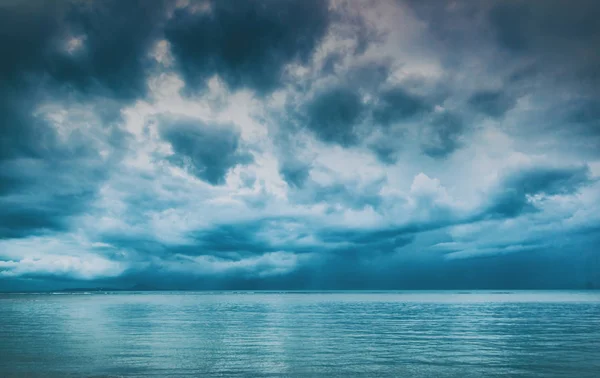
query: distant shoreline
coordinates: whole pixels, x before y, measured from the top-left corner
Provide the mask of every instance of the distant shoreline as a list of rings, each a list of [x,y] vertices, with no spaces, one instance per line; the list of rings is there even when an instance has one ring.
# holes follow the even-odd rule
[[[394,289],[372,290],[361,289],[353,290],[343,290],[339,289],[327,290],[230,290],[226,289],[220,290],[196,289],[166,289],[154,288],[150,289],[96,288],[74,288],[72,289],[50,290],[38,291],[34,290],[28,291],[0,291],[0,294],[98,294],[121,293],[176,293],[181,292],[211,294],[339,294],[348,293],[369,294],[436,293],[442,292],[460,295],[477,294],[476,293],[497,295],[518,293],[519,292],[591,292],[600,291],[600,288],[560,289],[513,289],[509,290],[487,289],[458,290],[450,289]]]

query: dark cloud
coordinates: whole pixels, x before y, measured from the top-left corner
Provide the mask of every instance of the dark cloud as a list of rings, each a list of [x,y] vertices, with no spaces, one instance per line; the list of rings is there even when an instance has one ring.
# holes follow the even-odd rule
[[[515,1],[498,1],[489,13],[491,23],[501,44],[508,49],[520,52],[539,49],[551,49],[550,43],[561,43],[554,48],[565,48],[570,39],[577,43],[594,41],[600,36],[600,29],[597,25],[594,15],[600,10],[598,3],[592,0],[582,1],[575,7],[567,6],[564,2],[553,0],[542,3],[534,3],[519,0]]]
[[[165,33],[182,74],[187,84],[194,86],[202,85],[203,80],[217,73],[232,88],[248,87],[262,93],[269,92],[281,84],[284,66],[294,60],[306,61],[327,30],[329,21],[327,2],[308,0],[274,1],[258,0],[240,2],[234,1],[211,1],[206,10],[193,10],[198,4],[194,2],[188,7],[176,10],[174,15],[167,25]]]
[[[556,123],[555,127],[558,131],[567,132],[580,141],[583,136],[585,139],[585,146],[590,149],[592,154],[596,156],[600,153],[600,97],[591,96],[591,97],[586,96],[582,98],[580,97],[568,102],[563,102],[560,107],[550,112],[549,116],[553,117]],[[567,123],[569,127],[563,127]]]
[[[4,88],[0,87],[0,122],[2,126],[0,129],[0,160],[9,160],[15,158],[22,157],[41,158],[59,149],[56,132],[48,122],[32,115],[33,110],[35,104],[34,100],[28,97],[29,95],[25,90],[21,89]]]
[[[223,259],[234,261],[244,258],[262,255],[266,253],[283,251],[291,253],[303,253],[312,252],[313,249],[298,243],[299,239],[307,235],[302,232],[291,232],[285,228],[290,223],[296,223],[302,220],[291,217],[266,217],[253,220],[219,224],[203,229],[191,232],[188,237],[193,241],[188,245],[167,247],[169,254],[181,254],[191,256],[216,256]]]
[[[495,59],[486,61],[487,65],[499,70],[516,59],[524,58],[530,68],[534,64],[535,69],[522,72],[521,79],[531,79],[540,74],[545,75],[547,80],[554,80],[551,74],[584,80],[598,80],[600,55],[597,50],[589,47],[600,44],[600,28],[594,16],[600,11],[599,2],[592,0],[581,0],[575,8],[559,0],[551,0],[540,2],[521,0],[498,0],[482,3],[467,1],[459,1],[442,5],[418,1],[408,0],[404,1],[426,25],[437,48],[443,49],[444,53],[441,59],[447,64],[454,66],[464,64],[466,57],[494,51]]]
[[[600,54],[598,50],[590,47],[600,44],[600,28],[595,17],[600,11],[600,3],[593,0],[578,1],[577,7],[573,7],[561,1],[550,0],[542,2],[514,1],[499,1],[490,9],[489,18],[491,28],[500,46],[507,51],[520,57],[526,57],[537,64],[537,72],[557,76],[561,79],[568,78],[575,79],[578,84],[592,89],[596,87],[600,78]],[[588,83],[581,82],[586,79]]]
[[[390,139],[385,139],[385,141],[377,142],[370,146],[372,151],[378,159],[380,161],[385,164],[393,164],[398,161],[398,155],[400,146],[400,142],[398,140]]]
[[[86,210],[89,204],[95,197],[97,190],[97,183],[105,178],[105,171],[100,160],[93,156],[83,157],[74,154],[74,163],[61,159],[54,160],[22,159],[0,162],[0,206],[3,210],[0,216],[0,238],[17,238],[55,231],[64,231],[70,227],[72,217]]]
[[[531,9],[525,2],[500,3],[493,8],[489,15],[491,23],[496,28],[496,37],[501,45],[513,51],[521,51],[526,50],[529,46],[527,24],[531,19]]]
[[[194,246],[181,248],[177,251],[192,255],[209,255],[235,259],[246,256],[260,254],[277,251],[282,246],[276,246],[258,235],[257,233],[269,225],[269,220],[260,220],[250,223],[244,222],[240,223],[219,225],[209,229],[192,233],[196,243]]]
[[[293,104],[288,104],[288,108],[286,131],[307,129],[319,140],[329,144],[337,144],[343,147],[359,146],[378,126],[388,126],[397,121],[405,120],[426,112],[429,108],[424,99],[410,93],[400,87],[380,89],[390,74],[390,66],[385,60],[356,65],[346,72],[338,73],[336,83],[316,90],[312,95],[302,97]],[[382,161],[391,162],[396,151],[389,151],[400,147],[386,139],[368,146],[377,154],[381,156]],[[287,176],[298,167],[294,166],[281,171]],[[397,131],[386,130],[386,133],[397,133]],[[306,169],[297,172],[305,175]],[[367,100],[363,98],[365,95],[373,98]],[[290,159],[284,158],[285,166]],[[379,144],[386,145],[380,148]]]
[[[191,276],[182,274],[177,275],[169,274],[156,266],[152,270],[140,272],[125,278],[129,284],[141,282],[153,283],[160,282],[161,287],[187,289],[278,290],[340,290],[360,289],[364,290],[387,289],[436,289],[443,288],[452,290],[493,289],[511,290],[526,289],[570,288],[577,289],[583,287],[588,282],[600,282],[596,271],[588,269],[582,274],[582,266],[598,267],[597,261],[594,261],[593,245],[581,245],[587,253],[576,254],[557,248],[531,249],[524,253],[499,254],[467,259],[445,259],[443,255],[424,252],[412,252],[392,253],[397,247],[383,248],[389,253],[379,253],[376,248],[365,247],[362,253],[356,253],[351,249],[340,249],[330,253],[322,253],[315,259],[286,274],[267,277],[245,276],[235,272],[226,273],[218,276],[210,275]],[[338,241],[346,241],[353,236],[353,232],[339,235]],[[373,239],[379,241],[394,237],[394,231],[386,235],[381,235]],[[401,247],[403,243],[401,235],[396,242]]]
[[[440,159],[445,158],[461,147],[461,137],[465,126],[460,117],[448,112],[433,114],[431,118],[425,122],[421,129],[422,139],[421,148],[423,153],[433,158]]]
[[[194,256],[202,255],[213,256],[233,261],[252,256],[258,256],[272,252],[285,251],[289,253],[301,254],[318,252],[318,254],[330,254],[362,255],[366,258],[377,253],[392,253],[397,249],[410,244],[414,239],[409,230],[401,229],[379,230],[348,230],[326,229],[314,230],[307,228],[290,233],[285,227],[288,222],[302,222],[302,219],[263,218],[252,222],[245,222],[226,224],[195,232],[191,236],[195,241],[193,245],[171,248],[171,252]],[[314,235],[321,244],[313,245],[305,245],[301,243],[301,239],[309,235]],[[283,235],[285,240],[270,237],[270,234]]]
[[[178,246],[161,246],[163,256],[178,254],[190,256],[213,256],[230,261],[237,261],[244,258],[259,256],[269,253],[283,251],[287,253],[302,254],[310,253],[325,254],[347,254],[367,256],[378,253],[391,253],[398,249],[412,243],[414,230],[409,228],[381,230],[369,230],[355,229],[349,230],[321,228],[314,229],[302,219],[277,217],[257,219],[251,222],[246,221],[219,225],[190,233],[189,238],[194,241],[189,244]],[[308,236],[315,236],[316,244],[303,245],[302,240]],[[302,224],[300,229],[290,231],[288,224]],[[157,245],[151,249],[156,250]]]
[[[537,210],[534,204],[529,201],[529,197],[535,195],[544,195],[548,196],[557,195],[573,194],[584,185],[590,183],[589,170],[588,166],[576,167],[559,168],[551,167],[536,167],[520,170],[509,174],[500,182],[499,187],[494,195],[490,198],[490,204],[485,211],[485,216],[500,217],[514,217],[523,213]]]
[[[68,227],[72,216],[82,213],[93,199],[101,182],[106,178],[106,172],[113,159],[109,157],[104,160],[98,153],[96,146],[75,130],[67,137],[59,137],[53,125],[41,116],[32,115],[36,99],[27,97],[25,88],[15,92],[11,90],[0,92],[0,96],[7,101],[0,101],[0,121],[2,125],[0,129],[0,203],[3,210],[0,220],[0,238],[16,238],[52,231],[65,231]]]
[[[358,123],[364,118],[364,106],[360,94],[349,88],[338,87],[327,89],[318,93],[309,101],[300,119],[319,139],[327,143],[335,143],[345,146],[355,145],[358,141]]]
[[[3,209],[0,219],[0,239],[7,238],[21,238],[56,231],[65,231],[69,229],[70,225],[69,221],[71,216],[75,213],[85,210],[85,205],[91,198],[90,193],[83,193],[80,195],[70,195],[62,196],[54,195],[49,198],[33,199],[25,204],[5,198],[0,198],[0,205]]]
[[[311,168],[312,165],[301,162],[287,159],[291,161],[284,162],[281,166],[279,171],[283,178],[288,184],[290,186],[294,188],[302,188],[309,177]]]
[[[148,49],[156,34],[152,32],[165,12],[163,2],[154,2],[151,7],[147,2],[139,1],[122,2],[118,1],[88,2],[67,1],[51,2],[34,0],[29,2],[7,1],[0,4],[0,43],[6,51],[0,63],[0,97],[1,101],[0,120],[3,126],[0,131],[1,155],[6,158],[10,156],[24,156],[40,157],[42,153],[51,153],[58,148],[54,129],[43,120],[33,116],[36,107],[41,101],[50,99],[93,100],[98,95],[130,100],[145,93],[145,69],[148,65]],[[78,39],[79,46],[69,46],[73,39]]]
[[[585,0],[575,6],[552,0],[542,2],[510,1],[434,3],[408,1],[397,4],[408,22],[396,31],[396,25],[378,25],[379,9],[317,0],[191,1],[188,6],[176,0],[33,1],[0,0],[0,138],[0,261],[4,262],[1,277],[21,274],[41,287],[80,277],[77,266],[56,272],[47,267],[58,261],[49,250],[48,262],[35,263],[22,272],[17,269],[37,243],[65,243],[65,252],[87,264],[100,255],[106,263],[116,262],[118,278],[101,282],[118,285],[159,282],[169,288],[321,289],[382,288],[484,288],[581,287],[589,277],[579,277],[575,267],[587,264],[585,258],[567,253],[574,248],[587,258],[597,257],[598,223],[592,214],[595,164],[599,149],[598,96],[600,29],[595,19],[599,2]],[[139,116],[154,113],[162,99],[148,96],[147,78],[178,73],[187,90],[202,92],[207,79],[217,74],[230,90],[253,89],[252,118],[267,129],[267,140],[242,139],[238,125],[212,123],[169,115],[159,118],[159,137],[172,148],[168,162],[213,185],[222,185],[231,169],[239,168],[243,193],[229,187],[190,186],[189,177],[172,175],[159,164],[143,173],[120,159],[142,153],[151,160],[165,157],[156,148],[131,151],[141,141],[125,131],[121,110],[140,100]],[[470,208],[460,189],[484,190],[472,172],[451,164],[469,164],[468,158],[482,158],[480,169],[490,163],[490,175],[496,174],[496,161],[515,152],[549,161],[564,161],[565,166],[528,166],[504,173],[478,209]],[[355,158],[369,149],[385,167],[375,167],[384,177],[375,181],[364,178],[364,165],[353,179],[319,166],[322,149],[341,149]],[[470,146],[489,128],[506,135],[512,149]],[[157,64],[150,53],[155,43],[166,38],[174,64]],[[531,226],[534,230],[500,238],[487,224]],[[232,208],[213,200],[216,193],[235,197],[240,215],[204,214],[222,209],[231,214]],[[556,218],[571,208],[574,217],[554,235],[538,229],[554,229]],[[382,224],[371,229],[349,226],[363,223],[362,210]],[[296,81],[286,68],[298,63],[307,82]],[[452,236],[457,225],[467,225],[466,236]],[[454,251],[432,248],[435,241],[455,247]],[[406,223],[395,217],[406,202]],[[510,122],[483,122],[476,114]],[[315,150],[308,134],[325,143]],[[224,104],[230,101],[226,90],[215,103]],[[12,282],[0,277],[0,287],[16,287]],[[165,214],[177,220],[165,230]],[[422,186],[409,184],[419,171]],[[257,155],[257,169],[244,169]],[[275,168],[289,185],[282,189]],[[522,134],[537,136],[531,145]],[[422,74],[411,72],[425,62]],[[465,145],[465,154],[450,155]],[[216,114],[226,107],[210,106]],[[97,277],[109,277],[99,268]],[[400,41],[401,52],[391,45]],[[275,99],[267,96],[280,88]],[[436,72],[429,76],[429,62]]]
[[[0,200],[4,210],[0,222],[2,237],[23,237],[33,232],[66,229],[71,216],[81,213],[93,198],[114,159],[102,160],[98,154],[97,145],[75,129],[67,139],[59,136],[54,125],[36,112],[38,106],[46,101],[63,101],[71,104],[95,101],[106,130],[113,126],[112,121],[118,118],[119,109],[127,102],[145,94],[145,69],[149,65],[148,50],[156,35],[153,31],[165,14],[164,2],[122,1],[85,2],[73,1],[32,1],[22,2],[9,0],[0,3],[0,44],[5,53],[0,61],[0,163],[4,169],[0,177]],[[111,130],[111,143],[122,144],[123,134]],[[118,100],[110,105],[106,98]]]
[[[585,161],[595,161],[600,155],[600,97],[585,92],[579,89],[575,92],[563,88],[559,89],[555,88],[544,94],[543,98],[533,102],[534,106],[523,112],[515,112],[514,115],[524,117],[521,122],[528,125],[514,130],[523,142],[529,144],[533,140],[544,143],[550,148],[544,153],[557,154],[576,155]]]
[[[381,230],[322,230],[316,234],[320,240],[329,243],[340,243],[344,246],[334,248],[335,252],[343,254],[363,254],[367,256],[379,253],[391,253],[395,252],[397,248],[401,248],[412,243],[414,238],[411,234],[409,230],[401,229],[385,229]]]
[[[302,122],[298,122],[299,115],[292,105],[288,103],[284,112],[277,115],[279,127],[269,134],[273,137],[275,150],[277,154],[278,166],[279,174],[291,188],[302,188],[309,177],[313,162],[310,156],[307,156],[301,152],[309,151],[306,141],[297,137],[297,132],[303,128]]]
[[[388,165],[395,164],[398,160],[401,152],[410,140],[408,131],[406,128],[396,127],[391,128],[384,128],[381,133],[377,133],[371,136],[370,140],[368,141],[367,146],[381,163]]]
[[[377,61],[370,61],[366,63],[358,64],[352,67],[346,72],[339,74],[339,78],[348,85],[356,89],[365,91],[371,94],[375,91],[379,90],[379,87],[387,80],[390,75],[391,67],[391,63],[387,60],[381,60]]]
[[[378,104],[373,108],[373,118],[378,124],[388,125],[395,122],[404,120],[424,112],[428,110],[429,108],[424,99],[409,93],[401,87],[396,87],[383,91],[379,96]]]
[[[4,54],[0,64],[0,77],[4,86],[23,79],[23,73],[49,69],[46,59],[47,55],[54,55],[57,48],[54,39],[67,36],[60,21],[64,14],[66,3],[55,3],[40,1],[33,1],[25,3],[16,1],[4,1],[0,6],[0,42],[3,47]]]
[[[149,63],[148,50],[158,35],[159,24],[166,16],[165,1],[149,3],[142,1],[98,1],[82,2],[74,1],[48,2],[35,0],[27,3],[11,1],[2,3],[0,42],[8,52],[0,64],[0,77],[10,84],[21,86],[25,84],[40,88],[40,83],[60,87],[69,87],[86,92],[92,91],[119,98],[131,99],[145,94],[145,69]],[[137,22],[131,22],[134,17]]]
[[[496,255],[470,259],[445,260],[433,255],[424,253],[418,254],[376,255],[330,254],[286,274],[263,277],[233,273],[219,275],[170,273],[158,264],[152,265],[146,270],[133,270],[116,279],[85,282],[77,281],[68,281],[58,278],[42,280],[29,278],[25,280],[0,278],[0,290],[14,291],[19,290],[49,290],[67,287],[109,287],[128,288],[140,284],[161,289],[182,290],[196,289],[209,290],[360,290],[410,290],[425,289],[438,290],[442,288],[449,290],[485,290],[580,289],[585,286],[600,283],[597,271],[589,270],[582,274],[582,266],[598,266],[593,254],[575,254],[564,251],[546,249],[503,255]]]
[[[253,161],[252,155],[248,152],[243,151],[240,145],[240,134],[233,125],[207,124],[197,119],[182,119],[172,120],[164,119],[161,123],[160,128],[161,136],[172,145],[174,153],[168,158],[171,162],[190,171],[193,175],[214,185],[223,184],[228,171],[239,164],[247,164]]]
[[[594,131],[594,134],[600,133],[600,99],[591,100],[585,99],[583,101],[579,101],[573,106],[571,106],[568,112],[567,121],[569,121],[578,124],[589,125],[591,131]]]
[[[82,38],[81,48],[70,54],[64,54],[59,58],[57,63],[51,62],[55,79],[63,83],[70,83],[80,91],[97,91],[108,96],[129,100],[144,96],[147,88],[146,83],[147,69],[151,67],[150,49],[160,35],[161,24],[165,21],[167,11],[166,6],[167,2],[163,0],[149,2],[141,0],[125,1],[107,1],[79,2],[69,9],[65,18],[71,35]]]
[[[0,136],[0,168],[0,205],[3,209],[0,219],[0,237],[25,237],[32,233],[53,230],[66,230],[70,217],[84,211],[88,203],[93,199],[99,185],[105,178],[110,160],[103,161],[94,149],[73,138],[66,142],[58,140],[54,130],[45,120],[38,119],[26,113],[16,114],[5,114],[4,121],[15,122],[11,124],[4,124]]]
[[[516,99],[501,91],[481,91],[472,95],[469,99],[469,104],[477,111],[492,117],[501,117],[516,104]]]

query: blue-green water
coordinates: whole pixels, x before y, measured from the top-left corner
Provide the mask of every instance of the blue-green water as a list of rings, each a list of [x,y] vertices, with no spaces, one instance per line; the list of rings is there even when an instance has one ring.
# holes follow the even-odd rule
[[[200,292],[81,294],[0,294],[0,377],[139,376],[286,376],[309,377],[336,376],[457,377],[507,376],[524,377],[600,377],[600,292],[392,292],[374,293],[352,292],[312,293],[206,293]]]

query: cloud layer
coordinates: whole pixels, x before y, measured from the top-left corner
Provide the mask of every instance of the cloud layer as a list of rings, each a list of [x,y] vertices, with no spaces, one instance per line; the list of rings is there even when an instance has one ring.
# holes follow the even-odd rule
[[[180,1],[11,1],[0,3],[0,41],[6,50],[0,65],[0,291],[107,285],[118,287],[157,283],[166,288],[306,289],[351,288],[543,288],[600,286],[600,109],[600,29],[592,16],[598,12],[597,1],[581,2],[576,9],[558,1],[533,2],[513,1],[430,3],[407,1]]]

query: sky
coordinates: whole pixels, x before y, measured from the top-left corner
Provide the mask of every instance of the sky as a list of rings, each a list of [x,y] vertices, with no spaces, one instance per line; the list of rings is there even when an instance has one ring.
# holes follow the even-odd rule
[[[0,4],[0,237],[0,290],[50,290],[73,287],[130,287],[138,284],[168,289],[540,289],[600,287],[600,30],[598,1],[455,1],[376,1],[304,0],[240,1],[2,0]]]

